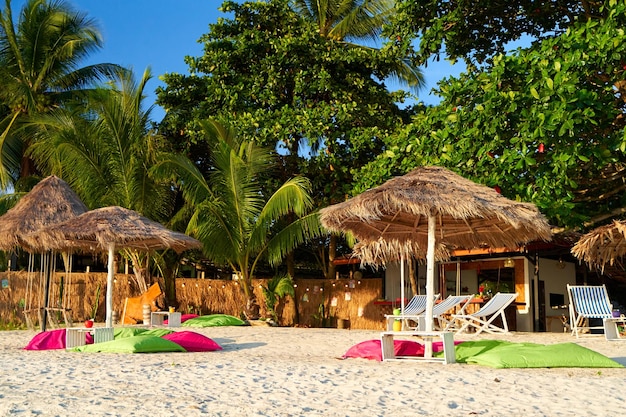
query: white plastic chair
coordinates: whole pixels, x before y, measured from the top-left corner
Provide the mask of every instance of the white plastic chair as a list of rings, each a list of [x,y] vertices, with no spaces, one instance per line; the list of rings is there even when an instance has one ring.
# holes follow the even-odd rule
[[[569,306],[570,320],[572,331],[572,335],[576,335],[577,339],[584,332],[597,329],[604,329],[604,325],[600,326],[590,326],[589,319],[599,319],[612,318],[612,306],[605,285],[597,286],[577,286],[568,284],[567,287],[569,298]]]
[[[491,333],[508,333],[508,325],[505,313],[505,309],[517,298],[518,293],[497,293],[477,311],[473,313],[465,313],[465,307],[470,303],[466,303],[463,309],[457,314],[453,314],[445,330],[450,330],[456,323],[460,324],[457,334],[471,328],[476,328],[476,335],[484,331]],[[494,321],[497,317],[501,317],[502,323],[502,327],[495,325]]]

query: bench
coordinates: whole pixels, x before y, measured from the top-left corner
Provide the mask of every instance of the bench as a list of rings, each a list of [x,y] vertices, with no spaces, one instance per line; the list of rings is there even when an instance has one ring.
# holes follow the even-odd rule
[[[412,361],[441,362],[445,364],[456,363],[453,332],[431,331],[433,332],[419,331],[386,331],[381,333],[381,341],[382,357],[383,361],[391,361],[395,360]],[[394,337],[417,337],[431,343],[433,339],[440,338],[443,343],[443,349],[444,353],[443,357],[400,356],[395,356],[394,345]]]

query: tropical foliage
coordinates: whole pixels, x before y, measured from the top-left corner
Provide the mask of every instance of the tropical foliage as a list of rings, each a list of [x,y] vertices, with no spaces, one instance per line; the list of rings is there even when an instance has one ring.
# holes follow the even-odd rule
[[[169,182],[158,182],[149,176],[149,171],[167,151],[167,143],[150,128],[150,108],[143,110],[142,105],[146,83],[151,79],[148,69],[138,84],[130,73],[124,74],[117,82],[92,90],[78,106],[66,106],[36,117],[31,117],[31,124],[39,128],[28,151],[41,171],[63,177],[89,208],[119,206],[134,210],[145,216],[158,221],[167,222],[173,209],[173,195]],[[139,251],[126,251],[133,262],[139,288],[144,291],[148,288],[145,281],[146,256]]]
[[[291,276],[287,274],[288,275],[276,275],[267,281],[266,285],[262,287],[267,314],[275,323],[278,323],[278,315],[277,308],[281,299],[287,296],[295,297],[295,293],[294,284]]]
[[[80,67],[80,63],[102,46],[102,38],[93,20],[87,18],[84,13],[74,11],[67,2],[60,1],[28,0],[23,6],[16,23],[11,7],[11,0],[6,0],[4,8],[0,13],[0,109],[0,186],[4,189],[14,184],[20,178],[35,174],[34,168],[24,154],[31,142],[33,132],[25,120],[26,116],[47,112],[77,98],[96,82],[108,79],[124,71],[119,65],[103,64]]]
[[[626,206],[624,187],[626,145],[623,116],[626,100],[626,68],[623,57],[626,52],[624,25],[626,18],[624,4],[609,9],[607,19],[585,21],[573,25],[560,36],[544,40],[506,56],[498,55],[485,70],[474,69],[457,78],[453,77],[439,83],[442,103],[432,108],[424,108],[402,134],[389,141],[385,152],[361,170],[359,190],[363,190],[391,176],[425,164],[443,165],[477,181],[500,189],[508,197],[536,203],[554,224],[565,226],[586,226],[623,213]]]
[[[278,265],[285,255],[308,238],[320,235],[322,231],[316,213],[308,213],[314,204],[308,192],[311,183],[303,176],[296,176],[288,180],[271,193],[264,190],[261,179],[272,167],[276,167],[276,160],[270,151],[252,142],[237,137],[234,130],[213,121],[205,121],[200,124],[205,128],[208,147],[212,149],[212,171],[206,178],[189,159],[181,155],[164,158],[153,170],[158,177],[171,178],[176,181],[192,214],[187,232],[204,243],[204,254],[215,263],[230,266],[241,286],[246,302],[243,312],[247,318],[258,318],[259,306],[252,288],[252,279],[259,262],[266,258],[272,265]],[[296,220],[276,231],[276,226],[279,221],[290,214],[297,216]]]
[[[163,77],[166,87],[158,90],[158,103],[169,110],[161,126],[163,133],[172,139],[176,149],[189,154],[204,173],[210,169],[209,149],[201,144],[198,120],[211,117],[235,127],[242,138],[277,149],[281,159],[281,167],[273,181],[279,185],[296,173],[310,178],[315,204],[321,207],[333,202],[342,201],[352,188],[352,168],[361,166],[381,152],[384,138],[409,118],[410,110],[400,110],[396,103],[406,97],[406,93],[389,93],[383,81],[393,70],[397,57],[369,48],[359,48],[320,35],[317,25],[294,11],[287,0],[276,0],[268,2],[248,2],[241,4],[231,1],[224,2],[222,10],[233,14],[233,19],[224,19],[210,26],[210,31],[202,37],[205,52],[202,57],[187,58],[191,75],[167,74]],[[330,256],[323,251],[329,247],[327,239],[321,239],[309,251],[327,262]],[[325,262],[327,276],[334,276],[331,263]]]

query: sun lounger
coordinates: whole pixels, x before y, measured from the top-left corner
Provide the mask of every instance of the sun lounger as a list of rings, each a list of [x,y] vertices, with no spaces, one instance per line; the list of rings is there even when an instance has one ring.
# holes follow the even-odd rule
[[[597,286],[577,286],[568,284],[567,288],[570,302],[569,306],[570,320],[572,328],[572,334],[578,338],[581,334],[597,329],[604,329],[604,324],[601,326],[591,326],[589,319],[612,319],[612,305],[609,299],[605,285]]]
[[[497,293],[475,313],[465,313],[465,307],[468,303],[464,307],[461,312],[457,314],[453,314],[450,321],[446,327],[446,330],[450,330],[457,325],[460,325],[457,334],[473,327],[476,331],[476,335],[484,331],[491,333],[508,333],[508,327],[505,310],[517,297],[518,293]],[[494,322],[497,317],[501,317],[502,327],[498,326]]]

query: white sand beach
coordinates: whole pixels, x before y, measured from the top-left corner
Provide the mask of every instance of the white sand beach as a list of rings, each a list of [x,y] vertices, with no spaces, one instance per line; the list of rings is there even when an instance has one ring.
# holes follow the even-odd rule
[[[339,359],[352,345],[381,336],[378,331],[244,326],[190,329],[213,339],[223,347],[222,351],[195,353],[114,354],[69,352],[63,350],[25,351],[24,347],[37,332],[31,331],[0,331],[0,361],[2,368],[0,382],[0,416],[289,416],[590,416],[622,416],[626,409],[626,368],[595,369],[577,368],[543,369],[495,369],[477,365],[404,362],[381,362],[364,359]],[[576,342],[626,365],[626,342],[607,342],[602,335],[578,340],[568,334],[548,333],[512,333],[499,337],[510,341],[543,343]],[[476,337],[460,336],[456,340],[475,340]]]

